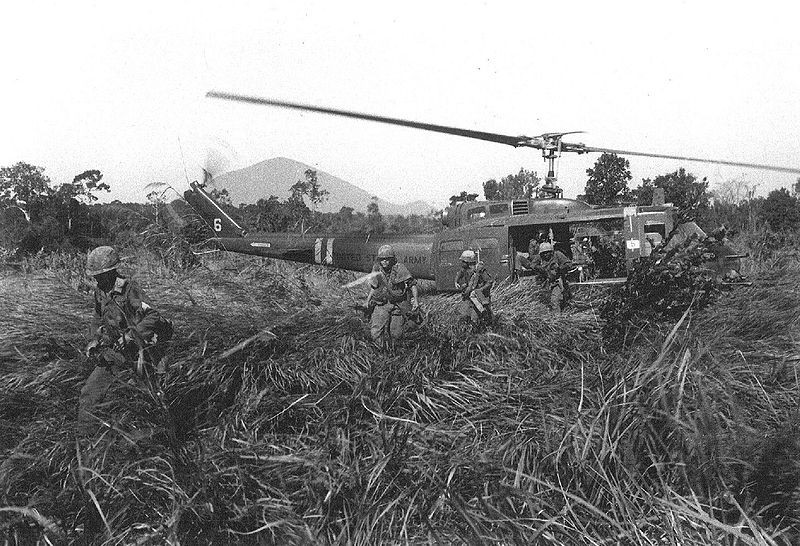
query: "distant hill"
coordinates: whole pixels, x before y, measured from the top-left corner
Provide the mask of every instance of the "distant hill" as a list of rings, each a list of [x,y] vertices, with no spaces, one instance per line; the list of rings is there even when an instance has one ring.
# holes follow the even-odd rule
[[[302,163],[288,158],[278,157],[261,162],[245,168],[218,175],[211,182],[212,188],[227,189],[233,204],[237,206],[241,203],[254,204],[261,198],[269,198],[272,194],[284,201],[289,195],[291,186],[299,180],[305,180],[305,170],[314,168]],[[344,206],[352,207],[356,212],[365,212],[372,199],[373,195],[356,186],[323,171],[316,169],[321,188],[329,192],[328,199],[318,207],[320,212],[337,212]],[[404,205],[400,205],[378,198],[377,203],[382,214],[400,214],[404,215],[417,214],[425,215],[435,208],[428,203],[419,200]]]

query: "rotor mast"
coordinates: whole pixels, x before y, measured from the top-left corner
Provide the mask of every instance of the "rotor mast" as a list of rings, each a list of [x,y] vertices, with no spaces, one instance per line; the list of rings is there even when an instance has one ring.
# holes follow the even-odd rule
[[[542,148],[542,156],[547,162],[547,173],[544,186],[538,189],[537,195],[542,198],[561,198],[563,195],[563,190],[556,184],[557,180],[555,172],[555,160],[561,156],[561,135],[542,135],[542,138],[545,142]]]

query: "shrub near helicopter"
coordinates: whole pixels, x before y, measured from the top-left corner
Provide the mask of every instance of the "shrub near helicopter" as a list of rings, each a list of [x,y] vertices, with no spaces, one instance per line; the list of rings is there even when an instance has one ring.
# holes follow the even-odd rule
[[[562,191],[556,184],[554,164],[564,151],[579,154],[595,152],[684,160],[794,173],[800,173],[800,169],[759,164],[609,149],[564,142],[563,137],[569,133],[545,133],[535,137],[503,135],[335,109],[215,91],[206,94],[212,98],[307,111],[395,125],[477,139],[514,146],[539,149],[548,165],[547,177],[536,198],[501,201],[471,201],[448,207],[441,218],[445,229],[436,234],[366,237],[362,234],[298,233],[270,233],[251,236],[215,202],[202,185],[194,181],[183,196],[211,226],[216,234],[212,241],[220,250],[332,267],[366,273],[372,272],[378,248],[387,243],[394,247],[398,261],[404,263],[416,278],[434,280],[438,291],[457,292],[454,282],[460,268],[459,258],[463,250],[473,249],[498,281],[517,275],[520,271],[519,254],[527,251],[531,240],[543,236],[568,256],[573,257],[573,241],[581,240],[591,245],[621,237],[628,270],[638,258],[649,255],[653,244],[664,241],[675,231],[674,242],[693,233],[705,236],[695,224],[674,225],[675,206],[664,202],[663,191],[655,191],[652,206],[595,207],[582,201],[564,198]],[[709,266],[721,274],[738,269],[741,255],[721,243],[716,250],[716,261]],[[624,282],[624,277],[593,278],[586,281],[582,275],[576,285]]]

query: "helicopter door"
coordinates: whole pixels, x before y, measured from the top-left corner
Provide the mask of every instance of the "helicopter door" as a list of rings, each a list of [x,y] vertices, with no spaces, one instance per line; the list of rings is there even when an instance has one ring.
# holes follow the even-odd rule
[[[478,254],[479,260],[483,262],[487,269],[498,282],[510,276],[509,262],[508,249],[509,232],[508,228],[491,226],[473,229],[471,233],[470,246]]]
[[[494,278],[500,279],[507,276],[506,263],[501,264],[499,242],[497,238],[491,237],[475,238],[471,243],[470,247],[475,250],[479,261],[483,262],[485,266]]]
[[[435,277],[438,291],[456,291],[455,284],[455,280],[460,269],[460,256],[465,247],[463,239],[448,239],[439,242]]]

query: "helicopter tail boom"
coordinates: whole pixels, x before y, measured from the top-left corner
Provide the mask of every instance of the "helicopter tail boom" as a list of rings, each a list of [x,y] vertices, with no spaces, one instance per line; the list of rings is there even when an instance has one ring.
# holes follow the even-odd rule
[[[209,225],[212,229],[216,237],[237,238],[243,237],[247,231],[239,225],[230,215],[226,213],[214,199],[205,190],[197,181],[190,184],[191,189],[186,191],[184,195],[185,200],[192,206]]]

